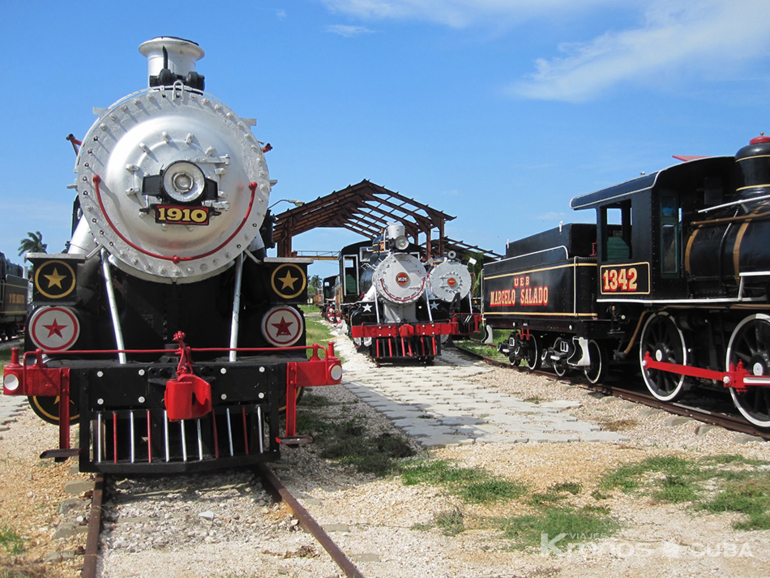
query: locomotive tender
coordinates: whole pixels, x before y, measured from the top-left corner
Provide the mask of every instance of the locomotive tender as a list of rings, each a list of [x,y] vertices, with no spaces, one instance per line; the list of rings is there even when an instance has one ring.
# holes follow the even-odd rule
[[[419,247],[408,241],[403,224],[389,223],[380,238],[347,246],[340,253],[340,280],[337,287],[343,318],[347,321],[351,336],[359,348],[364,348],[375,361],[395,361],[411,359],[426,362],[441,354],[442,341],[453,335],[466,334],[478,329],[480,314],[460,314],[461,306],[467,296],[470,308],[471,276],[466,266],[454,258],[454,254],[428,262],[429,272],[421,260]]]
[[[533,369],[546,362],[560,375],[569,370],[580,370],[594,383],[602,379],[610,362],[636,362],[648,389],[658,399],[672,402],[693,386],[728,389],[737,408],[750,423],[770,428],[770,190],[770,138],[762,134],[732,156],[694,159],[570,201],[572,209],[596,209],[597,225],[569,224],[510,244],[505,259],[484,265],[483,298],[485,320],[491,327],[513,329],[502,349],[514,364],[523,360]]]
[[[24,277],[23,267],[13,263],[0,252],[0,338],[8,340],[23,329],[27,313],[27,297],[29,281]]]
[[[295,445],[309,440],[296,435],[295,410],[299,387],[340,383],[341,367],[332,347],[306,346],[304,319],[298,305],[307,298],[307,259],[268,258],[265,247],[271,238],[268,198],[272,187],[261,144],[252,133],[253,120],[239,117],[225,104],[204,92],[204,77],[195,71],[195,64],[205,53],[196,43],[173,37],[159,37],[142,44],[138,50],[148,58],[149,88],[127,96],[105,110],[94,109],[99,117],[81,142],[69,137],[76,150],[76,225],[66,253],[28,255],[35,265],[33,304],[22,359],[16,350],[4,373],[4,394],[27,395],[34,410],[44,419],[60,425],[60,449],[48,454],[60,458],[78,455],[81,471],[152,473],[207,470],[278,459],[281,444]],[[70,421],[79,423],[79,448],[69,449]],[[286,407],[286,426],[279,431],[279,410]]]

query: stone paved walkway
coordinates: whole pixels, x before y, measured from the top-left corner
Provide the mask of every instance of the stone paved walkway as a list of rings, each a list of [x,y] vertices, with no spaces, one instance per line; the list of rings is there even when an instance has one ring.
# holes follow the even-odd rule
[[[571,408],[578,407],[580,403],[572,401],[555,401],[543,403],[527,402],[468,379],[469,377],[491,371],[484,363],[471,361],[457,351],[446,349],[432,366],[405,365],[376,367],[372,364],[346,363],[344,367],[343,385],[361,399],[390,418],[395,425],[427,447],[443,447],[449,445],[479,443],[575,442],[612,442],[629,441],[627,437],[614,432],[602,431],[598,425],[577,420],[566,412]],[[336,342],[346,360],[359,355],[345,339]]]

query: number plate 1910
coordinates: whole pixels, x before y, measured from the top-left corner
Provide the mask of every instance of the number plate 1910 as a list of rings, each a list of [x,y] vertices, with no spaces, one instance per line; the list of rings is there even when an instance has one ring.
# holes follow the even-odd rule
[[[191,225],[209,225],[209,207],[203,207],[173,206],[167,205],[155,205],[155,221],[159,223]]]

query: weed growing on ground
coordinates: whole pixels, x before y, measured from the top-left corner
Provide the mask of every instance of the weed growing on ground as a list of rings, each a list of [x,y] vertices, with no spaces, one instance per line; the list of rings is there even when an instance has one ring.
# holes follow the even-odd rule
[[[588,506],[578,509],[568,506],[539,508],[532,514],[503,519],[499,518],[491,520],[492,525],[502,530],[504,537],[512,541],[512,549],[526,549],[540,546],[543,533],[552,538],[563,533],[570,537],[570,541],[575,542],[591,539],[597,536],[609,536],[618,529],[619,525],[609,517],[609,509]]]
[[[734,528],[738,530],[770,530],[770,475],[765,467],[770,464],[757,460],[750,460],[733,454],[689,460],[668,456],[651,457],[637,463],[621,466],[605,475],[597,491],[606,491],[618,489],[626,493],[635,492],[647,493],[656,501],[664,503],[689,503],[693,508],[713,512],[737,512],[745,515],[744,520],[735,523]],[[704,489],[707,482],[717,485],[716,494],[710,494]]]
[[[405,436],[398,434],[383,433],[371,436],[365,426],[365,417],[359,413],[341,420],[323,414],[317,410],[350,405],[348,404],[336,404],[327,400],[321,402],[313,401],[306,409],[303,404],[298,408],[297,423],[297,430],[312,435],[317,446],[321,457],[354,466],[359,472],[373,474],[380,477],[389,475],[398,469],[398,460],[412,456],[414,452]],[[320,396],[310,396],[311,399]]]
[[[426,484],[443,486],[467,503],[484,504],[511,500],[519,497],[525,493],[527,487],[521,483],[505,480],[494,476],[483,469],[459,468],[444,460],[430,460],[406,466],[402,469],[401,474],[404,485]]]
[[[22,553],[24,550],[24,543],[21,537],[12,529],[5,527],[0,527],[0,545],[5,549],[8,554],[15,555]]]

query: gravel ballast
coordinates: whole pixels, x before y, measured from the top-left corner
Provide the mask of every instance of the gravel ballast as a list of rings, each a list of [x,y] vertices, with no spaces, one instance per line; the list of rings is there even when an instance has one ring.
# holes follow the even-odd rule
[[[542,548],[516,549],[498,530],[473,521],[525,514],[528,497],[490,505],[469,504],[444,487],[425,484],[405,486],[400,476],[379,477],[358,473],[355,467],[319,457],[321,443],[286,451],[274,471],[368,577],[519,577],[528,576],[601,577],[666,575],[689,576],[727,575],[765,577],[770,566],[770,537],[765,530],[740,531],[732,529],[741,513],[706,513],[682,504],[663,503],[644,493],[607,492],[600,501],[595,498],[603,475],[612,469],[653,456],[675,456],[689,460],[730,455],[770,462],[770,445],[718,428],[704,428],[695,421],[669,422],[670,415],[616,399],[603,397],[556,380],[495,367],[466,378],[484,389],[534,403],[570,401],[559,413],[622,435],[626,441],[486,443],[479,438],[441,448],[425,449],[416,437],[409,440],[418,458],[440,458],[464,468],[480,468],[502,479],[524,483],[531,495],[569,481],[581,489],[566,500],[574,508],[602,506],[619,529],[612,535],[583,536],[583,541],[549,535]],[[285,507],[272,505],[249,472],[226,472],[164,480],[124,480],[119,483],[103,536],[104,576],[153,576],[159,573],[177,576],[338,576],[339,570],[309,535],[298,529]],[[46,576],[76,576],[82,557],[61,561],[61,552],[76,552],[85,539],[83,533],[54,540],[58,527],[87,516],[86,510],[60,514],[60,503],[77,497],[63,492],[65,481],[90,477],[70,472],[67,464],[42,465],[37,454],[56,443],[56,428],[43,424],[28,409],[0,435],[0,478],[5,488],[0,503],[1,520],[27,539],[23,560],[45,562]],[[400,433],[387,416],[363,402],[344,385],[313,390],[328,402],[329,419],[347,419],[353,414],[362,414],[369,435]],[[355,351],[346,336],[336,338],[337,351],[346,359],[345,371],[360,383],[377,376],[378,367]],[[433,521],[445,512],[457,512],[466,523],[466,531],[446,536]]]

